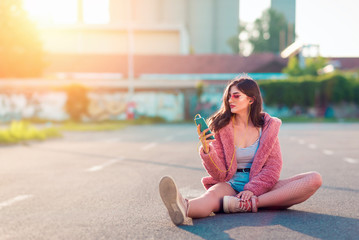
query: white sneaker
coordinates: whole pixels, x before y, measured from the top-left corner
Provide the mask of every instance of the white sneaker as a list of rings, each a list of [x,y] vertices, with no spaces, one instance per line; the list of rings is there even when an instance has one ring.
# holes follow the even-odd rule
[[[169,214],[172,221],[175,225],[178,225],[183,223],[187,215],[188,205],[188,200],[183,198],[181,194],[180,194],[174,181],[171,177],[167,176],[164,176],[160,181],[159,186],[159,190],[161,198],[167,209]]]
[[[250,200],[244,201],[240,199],[235,196],[224,196],[223,199],[223,211],[226,213],[246,212],[257,212],[257,203],[258,201],[256,196],[252,196],[252,197]]]

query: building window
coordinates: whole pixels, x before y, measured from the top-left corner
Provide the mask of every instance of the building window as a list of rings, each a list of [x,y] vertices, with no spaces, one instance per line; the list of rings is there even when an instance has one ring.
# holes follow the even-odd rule
[[[46,24],[50,23],[61,24],[71,24],[77,22],[77,1],[71,0],[52,1],[46,0],[23,0],[24,8],[28,12],[29,16],[40,24]]]
[[[77,23],[94,24],[105,24],[109,23],[110,19],[109,8],[109,0],[41,0],[23,0],[24,6],[28,13],[30,17],[39,23],[39,24],[44,25],[51,23],[56,24],[73,24]],[[79,6],[82,7],[82,11],[79,11]]]
[[[105,24],[109,23],[110,19],[109,12],[109,0],[82,0],[83,2],[83,19],[84,23],[89,24]]]

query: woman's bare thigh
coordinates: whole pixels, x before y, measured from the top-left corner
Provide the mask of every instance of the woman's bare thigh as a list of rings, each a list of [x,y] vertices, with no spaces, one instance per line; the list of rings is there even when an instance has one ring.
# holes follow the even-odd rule
[[[271,191],[279,188],[291,182],[296,180],[301,179],[309,175],[310,174],[312,173],[310,172],[306,173],[304,173],[298,174],[289,178],[283,179],[284,180],[279,180],[272,189]]]
[[[218,198],[222,198],[225,196],[232,196],[236,195],[236,191],[230,186],[231,185],[225,182],[221,182],[219,183],[218,183],[209,188],[207,191],[208,192],[214,193]]]

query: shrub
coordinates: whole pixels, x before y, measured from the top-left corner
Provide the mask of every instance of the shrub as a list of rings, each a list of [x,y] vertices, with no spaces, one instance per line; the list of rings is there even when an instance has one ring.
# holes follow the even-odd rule
[[[67,86],[65,90],[67,94],[67,99],[65,107],[67,112],[72,120],[79,121],[82,119],[82,116],[86,115],[88,112],[89,101],[88,96],[88,92],[87,88],[81,85],[77,84],[72,84],[74,85]]]
[[[12,121],[8,129],[2,130],[0,130],[0,143],[15,143],[23,141],[32,140],[44,140],[49,137],[56,137],[61,135],[58,130],[54,128],[50,128],[38,129],[31,125],[27,122],[23,121]]]
[[[306,107],[312,107],[317,104],[322,106],[326,106],[329,104],[338,104],[343,102],[359,104],[359,80],[336,73],[321,76],[315,76],[293,77],[286,80],[274,80],[260,81],[258,82],[263,94],[264,101],[268,106],[281,105],[291,107],[295,106]]]

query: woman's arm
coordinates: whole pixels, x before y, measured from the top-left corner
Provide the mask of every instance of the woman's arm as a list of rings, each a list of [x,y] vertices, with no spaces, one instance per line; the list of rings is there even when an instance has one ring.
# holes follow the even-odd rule
[[[202,145],[199,150],[200,156],[202,160],[202,163],[209,175],[211,175],[215,180],[220,181],[224,181],[227,175],[228,171],[227,171],[229,166],[226,165],[225,157],[223,148],[223,144],[221,139],[220,134],[216,134],[215,137],[216,140],[210,145],[209,146],[209,150],[207,154],[203,151],[204,149]]]

